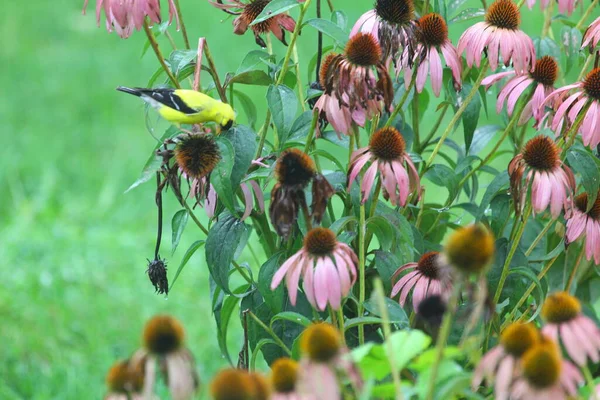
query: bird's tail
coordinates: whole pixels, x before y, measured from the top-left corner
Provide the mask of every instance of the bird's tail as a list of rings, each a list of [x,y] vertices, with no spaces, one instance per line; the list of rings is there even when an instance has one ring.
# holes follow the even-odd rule
[[[122,92],[134,95],[139,97],[143,94],[143,90],[138,88],[130,88],[122,86],[118,86],[120,87],[117,87],[117,90]]]

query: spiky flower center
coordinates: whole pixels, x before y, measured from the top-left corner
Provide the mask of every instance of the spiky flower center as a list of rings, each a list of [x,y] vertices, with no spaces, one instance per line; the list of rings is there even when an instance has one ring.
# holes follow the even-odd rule
[[[496,0],[489,8],[485,16],[486,21],[490,24],[500,28],[513,30],[517,30],[520,24],[520,12],[516,4],[511,0]]]
[[[332,253],[337,244],[337,239],[335,233],[329,229],[320,227],[318,227],[309,231],[304,239],[304,248],[311,254],[315,256],[324,256]]]
[[[422,274],[431,279],[439,279],[439,268],[437,263],[439,252],[431,251],[433,252],[428,252],[423,255],[418,262],[417,268]]]
[[[538,135],[530,140],[525,146],[522,154],[524,160],[528,166],[536,170],[543,171],[549,171],[554,169],[559,161],[559,151],[553,140],[546,136]]]
[[[541,312],[543,318],[549,323],[559,324],[570,321],[578,316],[581,312],[581,304],[577,299],[566,292],[558,292],[549,296],[544,303]]]
[[[453,233],[448,240],[445,247],[445,253],[451,265],[461,271],[468,273],[480,273],[485,269],[493,257],[495,248],[493,235],[482,224],[473,224],[466,227],[462,227]]]
[[[243,12],[243,16],[250,24],[261,14],[265,7],[269,4],[271,0],[254,0],[246,4]],[[255,25],[251,27],[254,31],[261,33],[267,33],[270,29],[270,19],[260,22]]]
[[[588,214],[586,215],[595,220],[600,220],[600,192],[593,205],[589,211],[587,211],[588,205],[588,197],[587,193],[582,193],[575,197],[574,203],[577,208],[582,212]]]
[[[143,334],[143,341],[146,348],[152,353],[160,355],[164,355],[177,350],[182,345],[185,333],[183,327],[179,321],[172,317],[167,315],[160,315],[152,318],[145,326]]]
[[[588,96],[596,100],[600,100],[600,67],[594,69],[588,73],[583,83],[583,87]]]
[[[144,375],[140,368],[136,369],[132,366],[128,360],[124,360],[116,363],[110,369],[106,378],[106,384],[111,392],[124,393],[139,392],[143,386]]]
[[[217,374],[211,383],[210,390],[213,400],[254,400],[256,395],[256,389],[253,381],[250,375],[244,371],[236,369],[226,369]]]
[[[443,17],[435,13],[431,13],[424,16],[419,19],[419,25],[421,29],[422,37],[423,42],[429,46],[441,46],[448,38],[448,27]]]
[[[548,388],[555,384],[559,380],[562,365],[560,355],[555,345],[550,342],[545,342],[536,345],[524,353],[522,360],[522,365],[524,374],[528,382],[533,386],[539,389]]]
[[[323,59],[319,73],[319,82],[322,88],[326,91],[331,91],[332,89],[329,84],[329,79],[332,73],[329,71],[330,67],[334,64],[334,60],[341,56],[335,53],[330,53]]]
[[[212,136],[204,134],[183,135],[175,149],[175,157],[178,165],[183,172],[190,178],[201,178],[209,174],[217,165],[221,158],[220,152],[218,146]]]
[[[395,127],[386,127],[378,130],[372,135],[369,143],[370,151],[378,158],[387,161],[395,160],[405,154],[406,144],[404,139],[400,132]]]
[[[502,332],[500,340],[501,344],[506,352],[516,357],[520,357],[529,349],[540,341],[540,337],[538,332],[533,324],[514,323],[510,325]]]
[[[277,163],[275,170],[277,181],[284,185],[294,186],[295,185],[306,186],[314,176],[316,172],[315,164],[311,158],[304,152],[298,149],[288,149],[282,153]]]
[[[270,393],[271,391],[269,383],[263,375],[255,372],[249,374],[251,380],[254,388],[254,395],[253,400],[268,400],[270,397]]]
[[[348,41],[345,50],[346,57],[353,65],[367,67],[377,65],[380,61],[382,54],[381,47],[373,35],[369,33],[358,33]]]
[[[546,86],[553,86],[558,74],[558,65],[554,58],[550,56],[544,56],[535,62],[535,70],[530,73],[532,78],[538,83],[542,84]]]
[[[327,323],[318,323],[310,326],[304,331],[301,337],[301,348],[303,352],[307,354],[310,359],[315,362],[324,363],[331,361],[339,352],[341,345],[341,340],[340,333],[331,325]]]
[[[414,5],[412,0],[376,0],[375,7],[376,14],[383,20],[390,23],[400,25],[408,24],[412,20],[414,19]]]
[[[271,379],[274,390],[279,393],[289,393],[294,392],[298,376],[298,364],[294,360],[287,358],[281,358],[273,362]]]

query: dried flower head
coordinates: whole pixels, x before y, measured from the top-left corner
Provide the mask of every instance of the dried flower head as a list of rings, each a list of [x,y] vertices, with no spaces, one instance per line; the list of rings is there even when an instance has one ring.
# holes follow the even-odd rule
[[[142,391],[144,380],[144,372],[140,365],[134,365],[128,360],[122,360],[112,365],[106,377],[106,383],[110,392],[117,393],[138,393]]]
[[[495,249],[494,238],[491,232],[484,226],[480,224],[473,224],[466,227],[460,228],[451,235],[446,244],[445,249],[445,254],[450,264],[458,270],[467,273],[479,274],[485,271],[493,257]]]
[[[187,177],[198,179],[207,176],[216,166],[221,159],[220,151],[217,144],[211,135],[201,134],[188,134],[181,135],[175,149],[175,155],[176,161],[180,169],[185,173]]]
[[[573,204],[569,207],[570,203],[567,204],[566,215],[567,220],[566,227],[566,244],[572,243],[582,236],[585,238],[585,248],[587,261],[594,259],[595,264],[600,264],[600,236],[594,233],[600,231],[600,196],[597,196],[593,204],[590,204],[590,197],[584,192],[575,197]]]
[[[184,329],[180,322],[176,319],[168,315],[158,315],[149,320],[144,328],[143,337],[144,346],[153,354],[164,355],[176,351],[182,346],[185,334]]]
[[[146,271],[151,282],[155,289],[156,293],[161,294],[168,294],[169,286],[167,274],[167,268],[165,260],[158,258],[151,261],[148,260],[148,267]]]

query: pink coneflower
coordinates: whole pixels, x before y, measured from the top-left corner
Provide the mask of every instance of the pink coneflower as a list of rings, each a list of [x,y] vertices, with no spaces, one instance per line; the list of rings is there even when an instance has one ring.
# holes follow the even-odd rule
[[[260,213],[263,213],[265,209],[264,204],[264,197],[261,189],[257,182],[253,180],[248,180],[250,181],[240,183],[240,188],[242,192],[244,201],[244,212],[239,221],[244,221],[249,217],[255,205],[256,204]],[[218,196],[212,184],[210,184],[206,195],[205,206],[206,215],[210,218],[215,216],[216,207],[218,199]],[[190,192],[190,196],[198,199],[204,197],[196,191],[194,184],[196,181],[195,179]]]
[[[420,182],[418,173],[406,150],[406,144],[400,132],[392,127],[386,127],[378,130],[372,135],[368,147],[362,148],[355,151],[352,156],[348,174],[348,189],[349,191],[355,179],[367,163],[371,162],[370,166],[365,173],[361,185],[361,199],[364,204],[370,195],[378,170],[384,193],[384,197],[389,200],[394,206],[398,205],[405,206],[409,193],[420,192]]]
[[[511,398],[518,400],[531,400],[546,399],[559,400],[571,398],[577,394],[578,387],[583,381],[582,375],[574,365],[562,358],[559,350],[555,343],[544,338],[523,354],[520,364],[520,376],[514,384],[511,393]]]
[[[413,0],[376,0],[374,9],[367,12],[360,17],[355,24],[350,34],[351,38],[360,32],[372,34],[380,44],[382,50],[381,55],[382,62],[387,63],[391,59],[395,64],[400,65],[400,59],[403,53],[407,53],[409,61],[412,61],[413,56],[417,46],[417,40],[419,32],[418,26],[414,20],[414,7]]]
[[[373,35],[360,33],[350,39],[346,46],[344,55],[330,54],[324,60],[320,70],[320,83],[324,91],[314,107],[319,113],[321,119],[326,119],[338,133],[351,134],[351,128],[354,123],[360,126],[364,126],[365,122],[376,114],[382,111],[382,106],[390,111],[393,98],[393,87],[385,65],[381,61],[381,48]]]
[[[510,178],[510,184],[516,210],[520,212],[524,204],[530,182],[531,184],[531,200],[534,213],[541,213],[550,205],[551,213],[554,219],[560,214],[567,199],[571,197],[576,185],[574,176],[570,168],[562,163],[559,156],[560,152],[557,146],[549,137],[539,135],[528,141],[522,152],[513,158],[508,167]]]
[[[143,365],[135,365],[129,360],[124,360],[116,363],[111,367],[106,377],[106,382],[108,389],[108,393],[103,400],[143,400],[142,389],[144,385],[144,374]]]
[[[270,387],[265,377],[258,373],[250,373],[246,370],[233,368],[228,368],[220,371],[212,380],[210,386],[210,391],[211,399],[216,400],[265,400],[270,399]]]
[[[262,12],[271,0],[251,0],[246,3],[236,0],[228,0],[229,4],[224,4],[221,0],[209,1],[214,6],[232,15],[239,15],[233,20],[234,33],[238,35],[244,35],[249,27],[254,33],[256,43],[263,48],[268,47],[260,35],[271,32],[278,39],[287,46],[284,29],[293,33],[296,24],[293,18],[285,13],[278,14],[254,25],[250,25]],[[299,0],[299,2],[304,2],[304,0]]]
[[[458,53],[462,54],[466,49],[466,58],[468,66],[480,65],[483,54],[487,54],[492,70],[497,70],[499,53],[505,66],[508,66],[512,60],[515,71],[520,75],[535,67],[535,51],[533,43],[530,37],[519,29],[520,21],[520,12],[516,4],[509,0],[496,0],[487,10],[484,22],[480,22],[468,28],[461,36],[458,43]]]
[[[577,0],[557,0],[559,11],[562,14],[566,14],[571,15],[575,7]],[[540,0],[540,9],[545,10],[548,6],[548,5],[552,0]],[[527,0],[528,9],[532,9],[536,2],[536,0]]]
[[[541,121],[543,114],[543,105],[546,98],[554,89],[554,83],[557,77],[558,69],[558,65],[553,57],[545,56],[537,60],[534,71],[528,73],[523,75],[518,75],[513,71],[504,72],[488,76],[481,83],[488,88],[495,83],[507,77],[511,77],[506,83],[499,93],[495,111],[499,114],[505,102],[507,103],[507,114],[511,116],[518,101],[522,94],[533,84],[535,85],[535,90],[532,97],[525,106],[519,120],[519,125],[526,123],[532,116],[537,121]]]
[[[561,343],[572,360],[577,364],[581,366],[585,366],[588,358],[596,364],[600,359],[600,330],[592,320],[581,313],[581,306],[578,300],[574,297],[565,292],[558,292],[549,296],[544,303],[541,314],[547,324],[542,328],[542,332],[557,343]]]
[[[592,53],[600,41],[600,17],[592,22],[588,27],[585,32],[583,36],[582,43],[582,48],[588,47],[590,53]]]
[[[304,398],[298,393],[296,388],[300,373],[298,363],[290,358],[278,358],[271,366],[271,385],[273,389],[271,400],[301,400]]]
[[[362,380],[349,356],[348,351],[342,343],[340,331],[328,323],[317,323],[310,326],[301,334],[300,345],[302,352],[299,375],[298,387],[297,391],[306,399],[341,399],[341,385],[349,380],[354,389],[360,390],[362,386]]]
[[[410,55],[407,50],[403,53],[402,60],[402,65],[405,76],[404,80],[407,90],[412,79],[413,72],[412,68],[418,68],[416,78],[416,88],[418,93],[422,92],[428,75],[430,75],[431,84],[435,95],[439,97],[442,85],[443,71],[440,55],[440,51],[444,58],[446,65],[450,68],[454,82],[456,88],[460,89],[461,83],[462,61],[455,48],[450,41],[448,37],[448,28],[444,19],[439,14],[431,13],[420,18],[418,22],[420,29],[420,39],[413,59],[409,59]]]
[[[439,252],[427,252],[416,262],[406,264],[399,268],[393,275],[392,282],[404,271],[410,271],[397,281],[392,290],[391,297],[395,297],[400,293],[399,302],[401,306],[405,305],[408,295],[412,290],[412,302],[414,311],[418,310],[421,302],[427,297],[435,295],[439,295],[447,300],[450,296],[451,292],[451,284],[448,273],[443,269],[447,269],[440,262]]]
[[[331,230],[324,228],[314,228],[307,233],[302,249],[287,260],[283,264],[273,277],[270,289],[275,289],[285,277],[291,303],[295,305],[297,296],[298,284],[301,274],[303,279],[302,286],[308,300],[314,307],[321,311],[325,310],[328,304],[335,310],[340,308],[342,299],[347,296],[357,277],[356,267],[358,260],[354,252],[347,244],[338,242],[336,236]]]
[[[572,207],[568,208],[566,214],[567,219],[566,226],[566,245],[575,241],[580,237],[584,235],[585,239],[586,257],[588,261],[594,258],[595,264],[600,265],[600,192],[592,206],[588,211],[588,193],[582,193],[574,198]]]
[[[544,104],[560,104],[557,108],[551,124],[551,129],[558,135],[562,130],[565,121],[572,124],[577,118],[582,110],[587,106],[588,107],[581,125],[578,132],[581,134],[584,145],[592,147],[596,147],[600,142],[600,68],[596,68],[589,72],[583,81],[573,84],[565,86],[554,91],[545,99]],[[557,103],[560,99],[567,96],[572,89],[577,89],[574,93],[567,97],[564,101]]]
[[[476,390],[486,378],[488,383],[494,382],[495,396],[496,400],[507,399],[509,395],[511,386],[517,373],[519,360],[528,350],[536,345],[540,341],[540,337],[539,333],[533,324],[512,323],[502,333],[500,337],[500,343],[495,347],[487,352],[479,362],[473,374],[473,390]]]
[[[120,37],[125,38],[130,36],[134,28],[139,31],[142,27],[146,16],[153,23],[161,23],[160,0],[96,0],[96,18],[99,27],[101,19],[101,12],[104,11],[107,31],[110,32],[114,29]],[[175,15],[179,26],[179,18],[173,0],[168,0],[169,10],[169,22],[170,24]],[[89,0],[85,0],[83,10],[84,15],[89,1]]]

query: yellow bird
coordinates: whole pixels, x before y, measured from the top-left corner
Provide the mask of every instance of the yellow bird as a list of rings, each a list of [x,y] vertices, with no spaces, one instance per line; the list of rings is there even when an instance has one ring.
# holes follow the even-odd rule
[[[157,89],[131,88],[120,86],[116,90],[137,96],[156,109],[164,119],[175,124],[191,124],[202,123],[211,121],[216,123],[226,130],[231,127],[235,119],[235,113],[231,106],[200,92],[192,90],[159,88]]]

